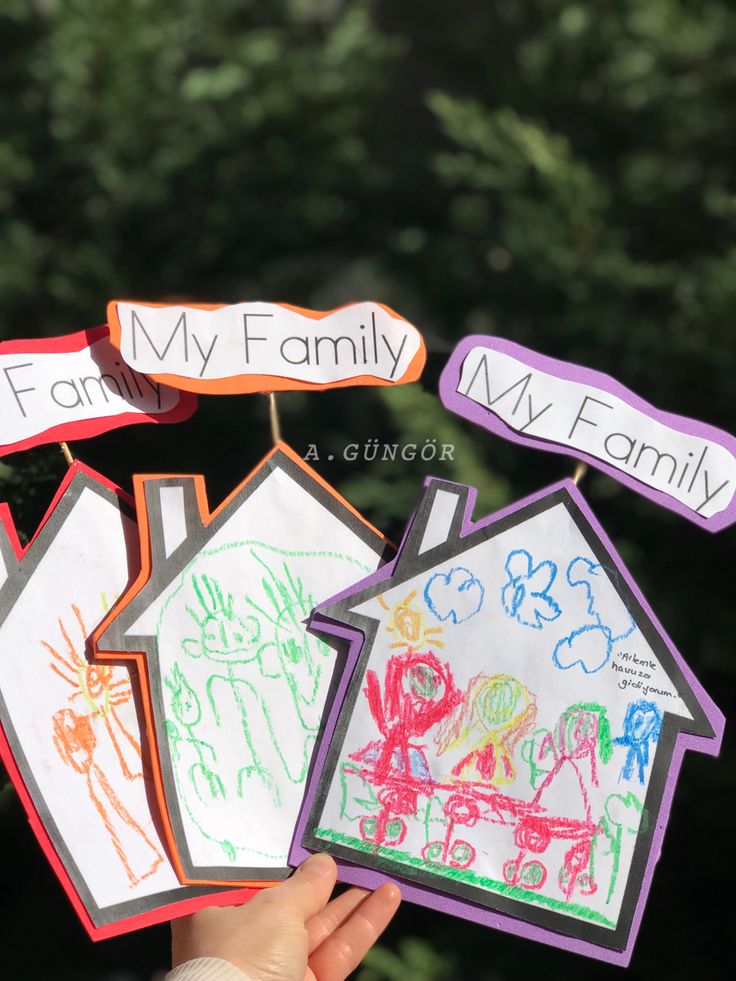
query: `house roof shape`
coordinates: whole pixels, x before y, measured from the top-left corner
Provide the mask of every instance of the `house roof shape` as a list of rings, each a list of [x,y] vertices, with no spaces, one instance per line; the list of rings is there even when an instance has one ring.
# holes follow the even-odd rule
[[[191,913],[213,901],[219,905],[243,903],[251,894],[251,890],[179,886],[111,905],[98,905],[62,834],[30,765],[27,753],[28,745],[20,736],[7,707],[0,678],[0,755],[26,813],[33,832],[88,934],[94,940],[105,939]],[[123,491],[101,475],[76,460],[68,470],[33,538],[25,547],[21,544],[9,506],[0,503],[0,638],[5,624],[23,598],[27,586],[47,555],[52,551],[67,520],[84,495],[90,494],[119,511],[121,515],[133,519],[132,501]],[[70,572],[97,543],[88,542],[65,557]],[[126,575],[133,576],[139,567],[137,549],[133,540],[127,537],[129,564]],[[135,688],[135,675],[132,671],[131,682]],[[69,794],[76,790],[70,785]]]
[[[139,475],[133,479],[141,540],[142,568],[139,577],[94,633],[94,649],[99,658],[134,658],[144,679],[144,701],[148,731],[157,750],[156,789],[164,816],[165,831],[181,881],[195,883],[227,883],[264,886],[285,878],[291,870],[285,861],[264,867],[244,864],[205,864],[197,861],[188,843],[184,815],[167,740],[164,689],[156,621],[165,596],[215,540],[219,541],[244,505],[261,488],[267,488],[270,482],[286,477],[326,512],[371,555],[371,570],[395,553],[392,545],[286,444],[280,441],[219,506],[210,511],[203,475]],[[349,581],[360,578],[367,566],[356,566]]]
[[[684,752],[689,749],[717,756],[722,740],[725,718],[706,693],[662,627],[575,484],[567,479],[481,520],[473,521],[474,488],[428,477],[421,498],[409,522],[395,559],[376,573],[317,607],[310,626],[323,634],[349,642],[347,660],[325,728],[305,798],[290,858],[295,865],[313,850],[327,850],[340,860],[340,879],[370,888],[390,874],[396,875],[405,898],[526,937],[625,966],[630,959],[662,841]],[[598,563],[617,572],[615,587],[674,686],[686,711],[665,712],[644,805],[649,816],[648,828],[639,833],[615,930],[443,879],[425,869],[409,868],[382,855],[362,854],[337,842],[332,844],[315,834],[336,769],[382,620],[364,612],[369,601],[461,557],[471,549],[560,504],[564,507],[585,539]],[[439,652],[444,661],[449,657],[447,649]]]

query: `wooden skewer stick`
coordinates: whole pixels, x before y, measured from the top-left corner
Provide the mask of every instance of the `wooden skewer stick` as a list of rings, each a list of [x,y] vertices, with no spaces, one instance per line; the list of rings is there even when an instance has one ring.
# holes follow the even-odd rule
[[[588,468],[587,464],[581,461],[577,461],[573,476],[573,481],[577,487],[587,472]]]
[[[62,453],[68,465],[71,466],[74,462],[74,457],[66,441],[61,441],[59,444]]]
[[[272,440],[275,446],[281,439],[281,430],[277,404],[275,393],[271,392],[269,395],[269,412]]]

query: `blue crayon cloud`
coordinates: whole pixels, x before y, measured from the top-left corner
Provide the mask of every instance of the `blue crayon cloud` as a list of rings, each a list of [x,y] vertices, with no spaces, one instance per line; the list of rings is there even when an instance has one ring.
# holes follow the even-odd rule
[[[524,549],[516,549],[509,553],[505,565],[508,581],[501,591],[501,600],[505,613],[521,624],[534,629],[542,629],[545,623],[556,620],[561,614],[561,609],[549,592],[557,574],[557,565],[549,560],[542,561],[535,566],[532,555]]]
[[[591,674],[597,672],[606,664],[610,657],[612,649],[612,643],[610,634],[606,628],[598,624],[588,624],[576,630],[558,642],[553,653],[553,661],[556,667],[566,670],[579,666],[585,674]]]
[[[441,572],[433,574],[427,582],[424,591],[424,598],[428,608],[435,617],[442,622],[461,623],[476,615],[482,607],[485,591],[484,587],[471,571],[463,567],[454,567],[445,573]]]
[[[629,636],[636,628],[636,623],[626,608],[622,609],[619,595],[615,585],[617,578],[615,570],[609,569],[584,556],[578,556],[570,562],[566,571],[566,579],[570,586],[584,591],[587,601],[587,612],[591,619],[557,642],[553,652],[553,664],[563,670],[579,667],[586,674],[592,674],[600,670],[610,659],[615,643]]]

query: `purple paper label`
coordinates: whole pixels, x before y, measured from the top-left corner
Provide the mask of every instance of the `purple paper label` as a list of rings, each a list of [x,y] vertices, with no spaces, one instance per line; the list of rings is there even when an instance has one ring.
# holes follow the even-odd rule
[[[660,411],[605,374],[544,356],[497,337],[471,336],[461,341],[451,356],[440,380],[440,395],[446,408],[505,438],[544,450],[571,455],[587,462],[640,493],[714,532],[736,522],[736,439],[724,431],[694,420]]]

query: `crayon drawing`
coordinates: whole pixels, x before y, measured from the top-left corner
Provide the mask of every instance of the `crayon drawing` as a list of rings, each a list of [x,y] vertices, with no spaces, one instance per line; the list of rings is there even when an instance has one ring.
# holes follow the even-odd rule
[[[137,820],[122,802],[114,786],[121,779],[131,781],[144,779],[140,742],[117,711],[132,702],[133,693],[127,669],[88,662],[83,654],[88,632],[78,606],[73,603],[70,616],[76,640],[72,639],[69,626],[60,617],[58,621],[59,639],[55,645],[45,640],[41,645],[50,656],[49,666],[72,690],[67,701],[72,705],[58,709],[51,718],[51,730],[55,748],[61,760],[83,779],[86,791],[132,887],[154,874],[164,860],[162,852],[143,828],[146,814]],[[111,780],[100,761],[99,744],[105,740],[113,750],[118,766]]]
[[[615,739],[615,743],[627,749],[627,754],[620,773],[619,780],[629,780],[636,779],[640,785],[644,785],[646,772],[650,762],[650,744],[655,745],[661,735],[662,721],[662,711],[655,701],[644,699],[640,699],[628,704],[623,724],[623,734]]]
[[[646,806],[665,716],[692,725],[693,716],[648,621],[637,622],[614,561],[593,551],[588,526],[573,521],[560,503],[492,533],[482,530],[463,538],[455,531],[435,554],[421,549],[421,531],[409,531],[395,570],[319,611],[315,624],[348,623],[367,638],[342,708],[307,824],[306,845],[473,901],[575,932],[575,922],[613,936],[618,928],[638,843],[652,826]],[[419,527],[430,527],[427,512],[420,509]]]
[[[509,554],[505,563],[506,581],[501,593],[502,604],[505,612],[519,623],[536,630],[541,630],[546,623],[554,621],[560,616],[562,611],[550,592],[557,576],[557,565],[549,560],[544,560],[535,565],[532,555],[524,549],[514,549]]]
[[[250,827],[256,808],[261,821],[279,820],[279,814],[292,809],[305,781],[334,665],[334,653],[328,645],[306,631],[306,622],[315,604],[314,590],[324,569],[345,567],[345,578],[358,578],[370,569],[339,553],[283,550],[259,541],[245,541],[205,550],[182,572],[177,586],[161,609],[156,636],[165,688],[166,729],[178,794],[192,826],[206,840],[222,849],[222,861],[240,862],[256,856],[273,861],[285,861],[285,851],[259,847]]]

